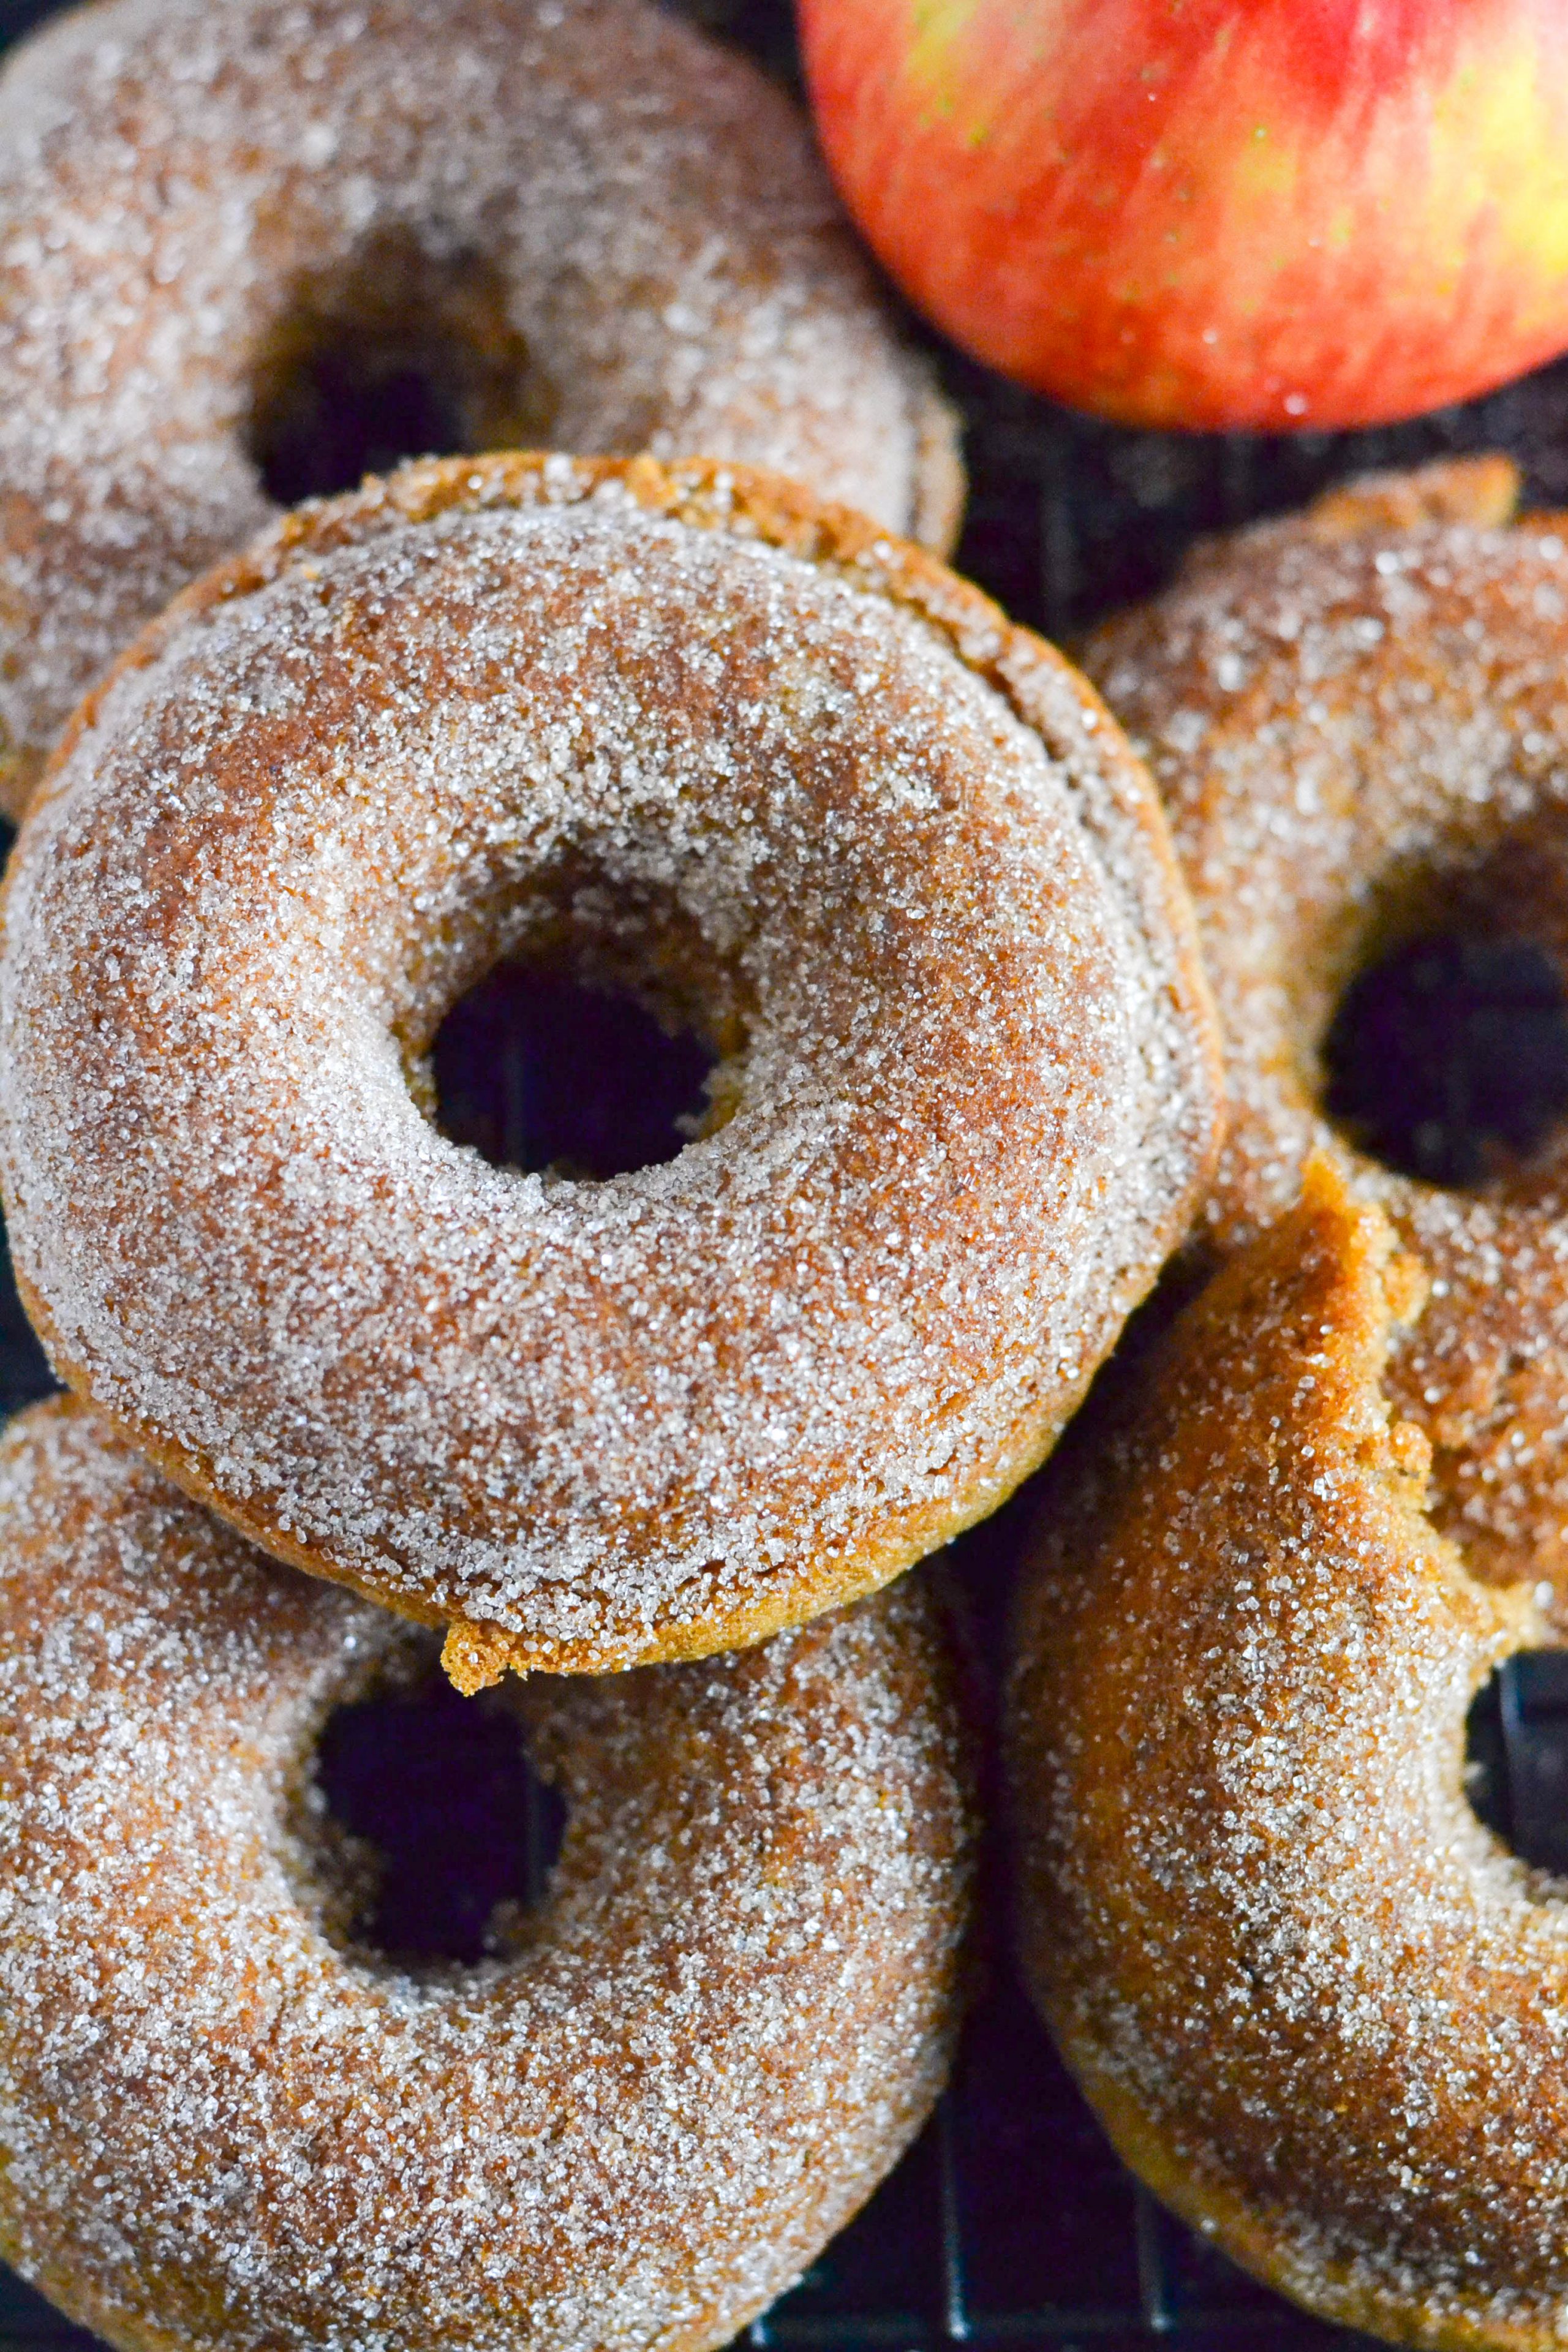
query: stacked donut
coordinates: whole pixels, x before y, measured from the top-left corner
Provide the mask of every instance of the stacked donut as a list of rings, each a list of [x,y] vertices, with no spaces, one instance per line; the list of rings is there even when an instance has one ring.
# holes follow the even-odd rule
[[[959,1679],[940,1597],[898,1574],[998,1502],[1047,1452],[1194,1213],[1215,1146],[1217,1055],[1186,901],[1151,782],[1088,685],[900,531],[950,538],[958,481],[945,410],[884,317],[783,101],[639,0],[100,0],[25,47],[0,85],[0,579],[10,789],[31,803],[7,878],[0,962],[0,1177],[19,1286],[70,1397],[22,1416],[0,1450],[0,2252],[75,2318],[125,2348],[717,2347],[798,2275],[917,2131],[939,2091],[956,2023],[973,1827]],[[423,1672],[434,1628],[461,1691],[500,1684],[568,1817],[547,1894],[480,1962],[422,1969],[363,1946],[317,1761],[332,1711]],[[676,1160],[604,1181],[493,1166],[440,1132],[430,1051],[447,1012],[503,961],[625,990],[713,1054],[707,1118]],[[376,419],[435,349],[458,444],[565,443],[568,452],[432,459],[268,520],[268,494],[297,479],[318,394]]]
[[[1208,1280],[1055,1464],[1020,1610],[1012,1724],[1027,1968],[1042,2010],[1119,2149],[1166,2200],[1238,2260],[1320,2314],[1413,2346],[1547,2347],[1568,2329],[1568,1902],[1562,1881],[1528,1866],[1479,1822],[1468,1795],[1467,1711],[1510,1654],[1562,1638],[1568,1484],[1568,1211],[1552,1040],[1567,1035],[1563,973],[1568,813],[1568,530],[1552,515],[1515,523],[1513,469],[1494,458],[1368,481],[1201,552],[1166,596],[1102,629],[1085,659],[1157,773],[1194,898],[1226,1042],[1228,1135],[1185,1277]],[[1398,1042],[1396,981],[1428,1055],[1447,1050],[1452,1082],[1395,1118],[1398,1068],[1359,1092],[1334,1061],[1357,1017]],[[1447,992],[1450,1022],[1475,1021],[1481,1058],[1517,1055],[1511,1089],[1465,1067],[1426,1012]]]

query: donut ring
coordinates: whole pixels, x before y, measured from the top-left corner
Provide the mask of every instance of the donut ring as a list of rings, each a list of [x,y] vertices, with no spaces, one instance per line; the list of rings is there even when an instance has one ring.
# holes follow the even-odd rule
[[[1433,1444],[1436,1524],[1463,1541],[1471,1570],[1503,1582],[1526,1575],[1552,1584],[1563,1623],[1568,1613],[1568,1138],[1472,1190],[1449,1190],[1391,1172],[1352,1146],[1324,1118],[1322,1046],[1337,1001],[1355,973],[1403,942],[1447,927],[1531,935],[1568,961],[1568,524],[1543,518],[1506,529],[1518,479],[1506,459],[1484,459],[1353,486],[1307,513],[1215,545],[1166,598],[1105,628],[1087,651],[1087,666],[1156,772],[1194,904],[1226,1041],[1230,1129],[1205,1218],[1215,1248],[1231,1248],[1289,1206],[1313,1151],[1334,1153],[1434,1276],[1433,1297],[1418,1326],[1397,1340],[1388,1379],[1398,1411],[1423,1426]]]
[[[955,539],[963,490],[955,423],[927,363],[901,346],[795,110],[750,64],[638,0],[301,0],[282,16],[272,0],[103,0],[54,21],[6,59],[0,89],[0,720],[5,806],[19,814],[59,726],[110,661],[176,591],[269,520],[261,458],[299,429],[297,387],[342,349],[371,375],[437,378],[460,446],[707,453],[784,470],[944,551]]]
[[[145,636],[74,727],[13,856],[0,961],[0,1162],[17,1278],[58,1369],[184,1486],[271,1552],[453,1631],[447,1662],[465,1688],[513,1665],[583,1671],[737,1646],[871,1588],[989,1510],[1040,1460],[1184,1224],[1211,1159],[1215,1084],[1204,992],[1153,794],[1100,707],[1060,657],[931,561],[775,480],[708,467],[516,457],[427,465],[299,517],[195,589]],[[408,1083],[449,1005],[503,954],[568,954],[705,1032],[721,1054],[710,1132],[671,1162],[595,1185],[494,1170],[421,1119]]]
[[[571,1807],[563,1855],[512,1958],[416,1977],[334,1942],[309,1772],[321,1725],[417,1640],[397,1618],[261,1559],[117,1444],[95,1416],[58,1402],[26,1414],[0,1443],[0,2252],[72,2317],[124,2352],[273,2352],[353,2344],[387,2352],[719,2347],[796,2277],[891,2166],[933,2105],[951,2054],[969,1871],[968,1777],[941,1612],[915,1583],[735,1659],[528,1691],[535,1754]]]
[[[1504,1593],[1478,1583],[1422,1513],[1426,1439],[1393,1416],[1379,1384],[1394,1323],[1415,1307],[1421,1288],[1379,1211],[1353,1202],[1331,1163],[1317,1161],[1298,1210],[1227,1265],[1165,1339],[1100,1451],[1057,1476],[1025,1589],[1011,1718],[1025,1959],[1041,2009],[1120,2152],[1160,2196],[1244,2266],[1322,2316],[1403,2344],[1494,2352],[1547,2352],[1568,2328],[1568,1896],[1483,1830],[1465,1798],[1466,1715],[1473,1695],[1501,1659],[1543,1634],[1526,1587]]]

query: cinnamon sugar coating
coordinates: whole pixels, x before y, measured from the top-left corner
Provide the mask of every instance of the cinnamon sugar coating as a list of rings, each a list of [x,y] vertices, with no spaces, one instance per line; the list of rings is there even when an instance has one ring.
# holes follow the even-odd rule
[[[1533,939],[1568,958],[1568,520],[1540,516],[1506,528],[1517,484],[1506,461],[1490,457],[1355,485],[1306,513],[1214,543],[1165,597],[1100,631],[1084,659],[1157,776],[1195,907],[1226,1048],[1230,1132],[1205,1219],[1215,1246],[1230,1248],[1290,1204],[1310,1152],[1331,1151],[1431,1271],[1434,1296],[1417,1327],[1396,1339],[1388,1378],[1399,1411],[1420,1424],[1433,1444],[1436,1523],[1462,1541],[1473,1573],[1550,1583],[1568,1624],[1568,1136],[1471,1190],[1447,1190],[1388,1171],[1354,1149],[1324,1119],[1322,1045],[1341,994],[1357,972],[1404,940],[1445,930]]]
[[[1423,1513],[1426,1440],[1391,1412],[1380,1383],[1394,1326],[1418,1305],[1422,1286],[1378,1210],[1353,1202],[1330,1163],[1317,1162],[1300,1207],[1227,1265],[1167,1337],[1100,1448],[1054,1465],[1023,1604],[1011,1722],[1026,1964],[1039,2004],[1121,2153],[1168,2203],[1246,2267],[1320,2315],[1410,2346],[1544,2352],[1568,2334],[1568,1886],[1527,1868],[1479,1822],[1464,1795],[1466,1712],[1498,1662],[1545,1633],[1526,1590],[1483,1586]]]
[[[940,1611],[916,1581],[742,1656],[521,1693],[535,1761],[568,1801],[566,1840],[542,1906],[523,1918],[508,1958],[415,1976],[339,1940],[312,1750],[327,1715],[395,1668],[417,1636],[388,1612],[265,1560],[165,1483],[77,1404],[28,1412],[0,1440],[0,2254],[120,2352],[421,2352],[614,2351],[719,2347],[796,2277],[896,2160],[939,2093],[954,2029],[972,1832],[953,1667]]]
[[[257,460],[317,353],[379,352],[387,368],[434,366],[466,446],[705,453],[779,468],[943,549],[955,538],[963,489],[954,421],[926,364],[900,344],[795,110],[751,65],[640,0],[105,0],[57,19],[9,57],[0,78],[0,723],[6,806],[19,811],[64,718],[137,629],[197,572],[247,541],[272,512]]]
[[[985,1513],[1042,1457],[1185,1223],[1211,1164],[1217,1078],[1185,907],[1148,781],[1069,666],[932,561],[775,480],[709,467],[514,458],[426,465],[295,519],[184,598],[84,709],[27,821],[9,870],[0,981],[0,1164],[17,1276],[56,1366],[177,1479],[272,1552],[453,1630],[448,1663],[468,1688],[512,1665],[587,1670],[738,1645],[869,1589]],[[426,1050],[448,1006],[502,954],[548,957],[638,989],[721,1052],[710,1130],[670,1162],[597,1183],[499,1170],[443,1139],[416,1107]]]

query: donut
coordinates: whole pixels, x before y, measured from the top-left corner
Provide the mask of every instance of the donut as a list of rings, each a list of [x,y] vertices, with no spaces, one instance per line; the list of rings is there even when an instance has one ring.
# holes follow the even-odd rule
[[[566,1797],[566,1838],[546,1893],[501,1958],[416,1974],[342,1940],[312,1759],[326,1717],[408,1664],[414,1628],[333,1587],[273,1566],[163,1481],[79,1405],[55,1400],[10,1425],[0,1458],[0,2253],[63,2310],[121,2352],[277,2352],[340,2344],[398,2352],[719,2347],[794,2280],[888,2170],[930,2112],[945,2074],[957,2014],[972,1831],[952,1654],[937,1601],[915,1581],[736,1658],[520,1688],[536,1766]]]
[[[1437,1525],[1463,1542],[1472,1573],[1552,1586],[1562,1623],[1568,1622],[1568,1156],[1561,1126],[1458,1183],[1382,1166],[1354,1126],[1330,1115],[1325,1050],[1348,989],[1385,959],[1445,937],[1537,944],[1558,997],[1568,949],[1568,521],[1545,517],[1508,527],[1518,479],[1505,459],[1481,459],[1342,488],[1308,514],[1265,524],[1209,548],[1163,599],[1109,624],[1085,650],[1085,664],[1154,770],[1191,890],[1226,1047],[1228,1136],[1203,1221],[1212,1261],[1288,1208],[1312,1152],[1330,1151],[1430,1270],[1434,1295],[1418,1325],[1396,1339],[1388,1377],[1397,1408],[1431,1439]]]
[[[353,404],[370,433],[401,433],[395,454],[511,446],[710,455],[778,468],[944,551],[955,536],[963,491],[955,421],[927,363],[900,343],[794,109],[749,63],[637,0],[103,0],[51,22],[6,60],[0,91],[0,784],[16,814],[63,719],[115,654],[186,582],[249,539],[275,510],[266,483],[279,477],[285,499],[357,483],[363,463],[328,481],[309,478],[312,431],[326,460]]]
[[[426,464],[286,522],[177,602],[74,722],[13,853],[0,952],[0,1177],[17,1278],[58,1370],[174,1478],[271,1553],[451,1631],[447,1663],[462,1688],[517,1667],[586,1671],[740,1646],[872,1588],[989,1510],[1042,1458],[1187,1220],[1211,1165],[1218,1077],[1188,917],[1149,782],[1070,667],[930,558],[777,479],[709,465],[511,457]],[[447,1008],[503,956],[626,984],[719,1053],[707,1131],[669,1161],[600,1182],[496,1168],[445,1139],[418,1109],[426,1052]]]
[[[1320,2315],[1407,2346],[1544,2352],[1568,2331],[1568,1911],[1563,1885],[1529,1868],[1481,1825],[1466,1799],[1466,1711],[1495,1666],[1546,1631],[1528,1584],[1502,1591],[1479,1581],[1424,1512],[1426,1438],[1390,1406],[1383,1383],[1391,1344],[1424,1286],[1381,1210],[1352,1196],[1332,1162],[1315,1160],[1296,1209],[1231,1258],[1161,1341],[1095,1447],[1054,1466],[1021,1601],[1010,1731],[1024,1959],[1038,2004],[1120,2153],[1156,2192],[1231,2258]]]

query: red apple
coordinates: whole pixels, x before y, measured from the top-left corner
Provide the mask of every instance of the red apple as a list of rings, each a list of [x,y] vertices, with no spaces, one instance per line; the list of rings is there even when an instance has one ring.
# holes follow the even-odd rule
[[[1129,423],[1199,428],[1343,426],[1384,421],[1475,394],[1568,347],[1568,0],[799,0],[806,68],[823,143],[850,208],[878,254],[921,310],[978,358],[1038,389]]]

